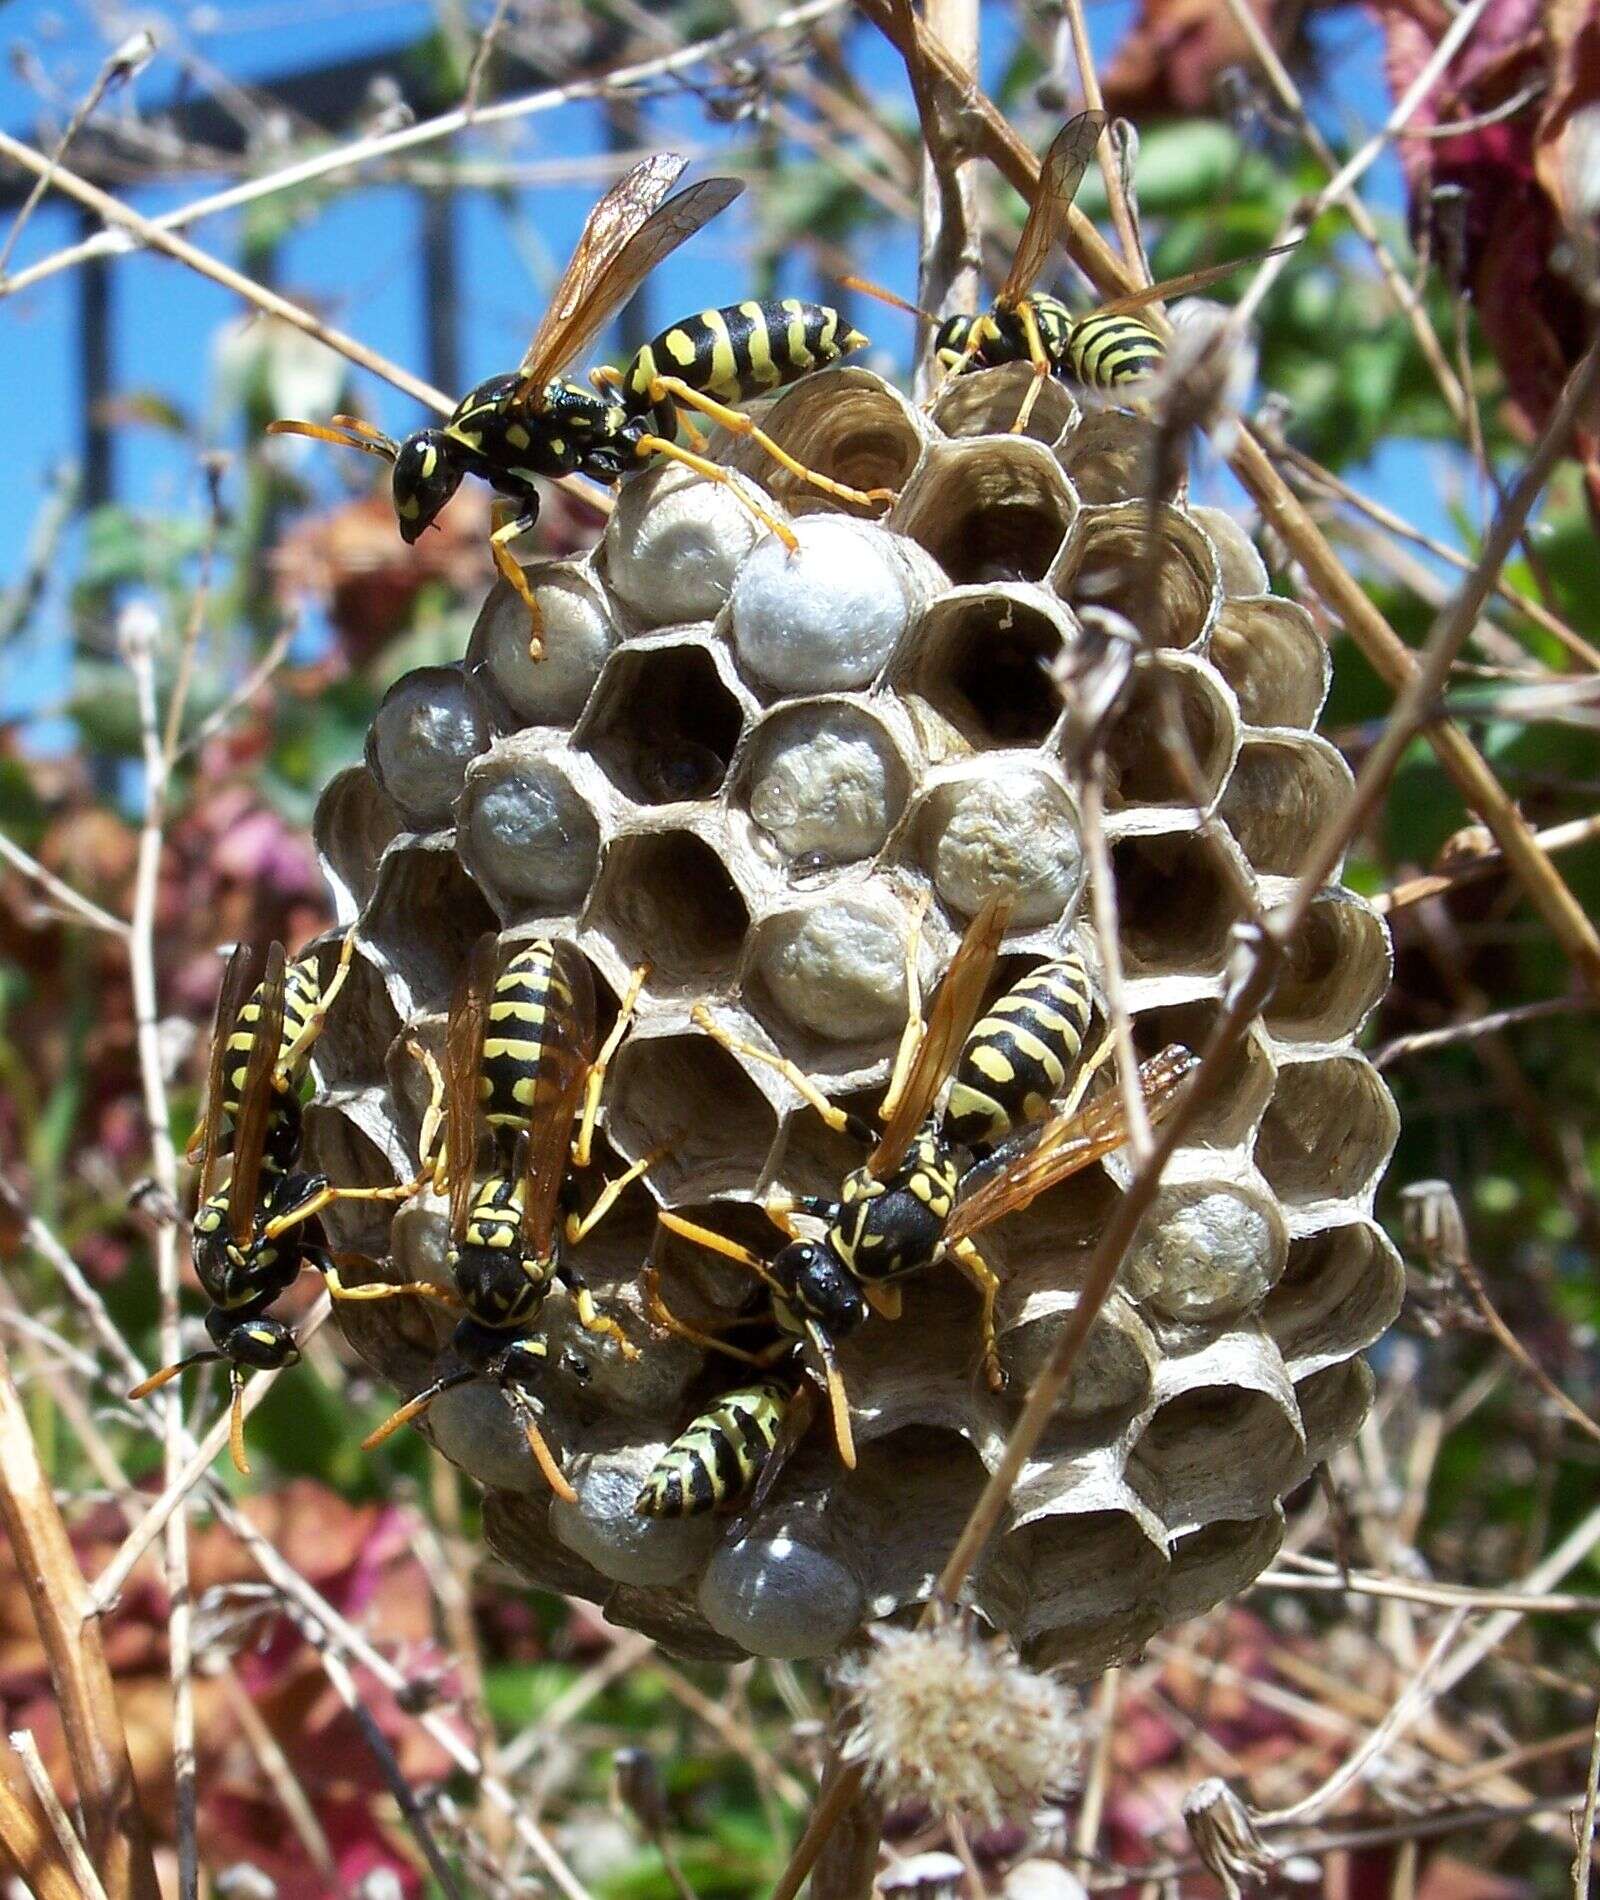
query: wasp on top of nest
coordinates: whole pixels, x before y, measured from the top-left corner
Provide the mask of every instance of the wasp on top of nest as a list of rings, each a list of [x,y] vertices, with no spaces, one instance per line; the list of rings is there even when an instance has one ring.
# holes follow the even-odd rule
[[[737,198],[744,186],[728,178],[709,178],[668,197],[688,161],[666,152],[635,165],[593,208],[536,334],[515,371],[490,378],[467,392],[443,426],[423,428],[397,442],[356,417],[334,416],[332,426],[297,420],[274,421],[268,432],[305,435],[376,455],[392,464],[393,503],[402,537],[410,545],[432,524],[466,475],[477,475],[505,497],[490,544],[497,568],[527,606],[532,622],[531,653],[542,656],[542,620],[538,603],[508,544],[535,524],[539,507],[537,480],[580,474],[608,485],[657,458],[675,461],[732,490],[763,525],[793,550],[794,533],[701,451],[705,442],[691,429],[691,447],[676,442],[681,405],[757,442],[787,470],[841,500],[864,505],[894,499],[890,491],[859,491],[803,466],[732,405],[770,393],[863,347],[867,340],[831,307],[795,298],[744,301],[680,319],[643,346],[624,369],[599,365],[584,384],[563,375],[655,266]]]
[[[810,1348],[820,1364],[841,1461],[855,1466],[853,1431],[835,1344],[873,1316],[899,1318],[902,1282],[949,1258],[980,1292],[983,1362],[991,1387],[1003,1386],[993,1313],[1000,1283],[975,1244],[979,1233],[1124,1144],[1129,1132],[1120,1091],[1103,1092],[1083,1106],[1089,1084],[1110,1051],[1110,1040],[1079,1066],[1093,1005],[1087,971],[1076,953],[1066,953],[1029,971],[984,1010],[1010,906],[995,896],[973,918],[923,1021],[917,979],[921,912],[907,937],[906,974],[910,1011],[880,1115],[882,1132],[833,1102],[793,1063],[726,1032],[701,1006],[695,1020],[732,1051],[779,1071],[832,1129],[868,1146],[868,1159],[844,1179],[837,1197],[775,1197],[764,1208],[787,1241],[769,1261],[711,1228],[664,1211],[661,1226],[749,1269],[767,1290],[778,1337],[754,1351],[685,1324],[665,1305],[655,1268],[646,1269],[646,1289],[655,1318],[671,1333],[762,1370],[785,1366],[789,1383],[769,1379],[725,1394],[668,1447],[644,1484],[635,1508],[645,1516],[690,1516],[734,1502],[753,1486],[758,1509],[787,1450],[811,1420],[809,1381],[796,1368],[796,1349]],[[1140,1087],[1152,1121],[1168,1112],[1196,1062],[1189,1050],[1174,1044],[1141,1066]],[[800,1233],[795,1213],[823,1223],[819,1239]]]
[[[1052,376],[1104,394],[1116,395],[1150,381],[1166,361],[1167,345],[1161,333],[1135,314],[1150,305],[1204,288],[1254,260],[1243,258],[1185,273],[1108,301],[1080,318],[1059,298],[1034,287],[1065,228],[1068,214],[1108,120],[1102,111],[1085,111],[1071,118],[1056,135],[1041,162],[1038,182],[1007,274],[989,309],[975,315],[958,313],[939,318],[863,277],[845,276],[841,282],[923,319],[933,328],[934,355],[946,378],[1017,362],[1029,362],[1036,376],[1014,423],[1014,432],[1024,432],[1045,378]]]

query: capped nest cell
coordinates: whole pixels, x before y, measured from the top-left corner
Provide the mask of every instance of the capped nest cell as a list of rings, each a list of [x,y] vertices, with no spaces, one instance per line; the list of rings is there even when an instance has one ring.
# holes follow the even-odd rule
[[[929,996],[969,920],[996,888],[1014,897],[998,982],[1071,947],[1086,959],[1105,1022],[1069,722],[1051,679],[1091,607],[1130,619],[1144,646],[1105,739],[1103,812],[1139,1053],[1204,1041],[1218,1019],[1243,892],[1272,909],[1350,786],[1343,760],[1313,731],[1328,681],[1327,654],[1304,610],[1271,594],[1260,558],[1235,522],[1205,509],[1145,508],[1148,425],[1045,388],[1025,436],[1007,433],[1029,376],[1014,367],[965,377],[925,414],[859,367],[813,375],[769,407],[763,426],[823,473],[900,493],[881,522],[798,483],[746,442],[722,450],[794,525],[797,553],[760,531],[734,493],[669,466],[630,477],[597,550],[528,570],[545,618],[548,659],[529,661],[523,609],[497,584],[460,665],[413,672],[391,689],[373,723],[365,765],[339,775],[321,799],[316,836],[344,921],[360,919],[358,971],[314,1054],[321,1093],[307,1128],[314,1166],[377,1184],[412,1172],[425,1090],[406,1037],[438,1050],[451,991],[480,930],[574,939],[593,964],[603,1029],[639,964],[650,968],[607,1084],[598,1162],[606,1174],[665,1150],[576,1254],[597,1300],[642,1351],[636,1363],[579,1329],[565,1294],[549,1299],[545,1428],[580,1502],[553,1499],[500,1392],[482,1383],[452,1391],[422,1422],[436,1446],[484,1485],[489,1541],[534,1584],[587,1597],[684,1657],[823,1655],[926,1595],[1078,1298],[1084,1267],[1131,1167],[1116,1153],[983,1235],[998,1275],[1002,1392],[984,1379],[976,1294],[946,1266],[905,1285],[902,1320],[874,1319],[840,1345],[860,1460],[846,1472],[820,1425],[799,1446],[758,1512],[661,1523],[635,1514],[633,1500],[660,1452],[743,1371],[651,1326],[640,1271],[652,1259],[676,1311],[701,1326],[762,1310],[762,1291],[742,1269],[655,1228],[664,1206],[770,1254],[767,1192],[827,1193],[860,1157],[753,1048],[789,1058],[858,1113],[875,1113],[906,1013],[905,937],[923,901],[921,983]],[[1155,1631],[1236,1591],[1272,1559],[1285,1495],[1358,1426],[1370,1386],[1359,1357],[1396,1315],[1402,1278],[1371,1204],[1397,1130],[1387,1089],[1353,1043],[1390,974],[1386,930],[1365,901],[1335,885],[1318,896],[1269,1004],[1168,1170],[1002,1529],[970,1583],[973,1605],[1035,1657],[1081,1677],[1132,1655]],[[435,1198],[332,1212],[335,1243],[365,1248],[394,1279],[444,1279],[444,1209]],[[426,1383],[449,1319],[409,1299],[341,1308],[338,1320],[372,1367],[407,1395]]]

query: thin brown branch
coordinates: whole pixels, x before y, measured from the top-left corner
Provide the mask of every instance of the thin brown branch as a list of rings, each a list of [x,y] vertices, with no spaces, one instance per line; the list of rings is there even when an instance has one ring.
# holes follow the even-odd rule
[[[84,1894],[38,1806],[13,1785],[8,1769],[0,1763],[0,1869],[24,1884],[26,1892],[40,1900],[84,1900]]]
[[[1425,874],[1408,880],[1374,896],[1370,901],[1380,914],[1390,914],[1492,874],[1504,868],[1503,853],[1491,847],[1442,872]],[[1536,844],[1548,854],[1600,838],[1600,813],[1547,828],[1534,836]]]
[[[1480,1015],[1436,1029],[1398,1038],[1376,1050],[1371,1058],[1380,1071],[1400,1060],[1425,1052],[1496,1034],[1508,1027],[1558,1016],[1590,1013],[1600,1002],[1600,998],[1579,996],[1545,999],[1495,1012]]]
[[[1598,1703],[1581,1819],[1577,1817],[1575,1830],[1577,1848],[1572,1867],[1574,1900],[1587,1900],[1593,1855],[1597,1810],[1600,1805],[1600,1705]]]
[[[33,1735],[28,1730],[16,1730],[9,1735],[8,1740],[59,1847],[65,1864],[70,1868],[85,1900],[107,1900],[106,1890],[89,1858],[84,1844],[76,1833],[46,1769]]]
[[[0,1518],[16,1556],[20,1580],[42,1644],[73,1768],[89,1849],[111,1900],[160,1900],[154,1864],[134,1781],[126,1736],[98,1629],[87,1614],[88,1592],[44,1470],[40,1466],[24,1408],[13,1385],[7,1356],[0,1346]]]

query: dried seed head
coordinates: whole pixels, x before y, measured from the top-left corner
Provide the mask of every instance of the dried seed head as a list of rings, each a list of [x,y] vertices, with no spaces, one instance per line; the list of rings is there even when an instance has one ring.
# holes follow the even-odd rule
[[[1445,1270],[1467,1256],[1466,1230],[1459,1204],[1450,1185],[1442,1180],[1427,1180],[1410,1184],[1400,1191],[1404,1236],[1409,1249],[1429,1265]]]
[[[920,1629],[875,1628],[865,1652],[841,1665],[836,1681],[852,1708],[856,1723],[845,1746],[846,1757],[864,1762],[871,1780],[893,1798],[921,1798],[944,1812],[960,1812],[992,1825],[1012,1815],[1025,1815],[1069,1781],[1084,1733],[1075,1698],[1053,1678],[1025,1668],[1005,1637],[983,1638],[969,1618],[954,1617]]]
[[[1239,1900],[1244,1886],[1264,1881],[1276,1869],[1277,1857],[1260,1838],[1252,1812],[1224,1781],[1214,1777],[1195,1786],[1183,1803],[1184,1818],[1199,1855],[1224,1888],[1229,1900]]]

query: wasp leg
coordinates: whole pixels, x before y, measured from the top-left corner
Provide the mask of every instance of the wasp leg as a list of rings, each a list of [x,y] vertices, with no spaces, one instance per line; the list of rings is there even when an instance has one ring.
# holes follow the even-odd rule
[[[612,365],[601,365],[589,371],[589,380],[597,390],[602,391],[622,385],[624,381],[624,372]],[[686,416],[679,416],[678,421],[688,439],[689,447],[700,454],[709,448],[709,438]]]
[[[939,362],[939,372],[922,404],[923,413],[929,413],[939,395],[947,384],[967,371],[981,346],[981,333],[976,322],[969,332],[967,342],[954,362],[950,363]]]
[[[896,491],[884,488],[863,491],[836,481],[810,468],[788,453],[747,415],[718,401],[675,377],[657,377],[651,382],[651,402],[658,405],[667,398],[695,409],[731,432],[749,439],[786,470],[815,487],[838,498],[860,505],[895,501]]]
[[[424,1173],[409,1182],[386,1188],[349,1189],[326,1185],[302,1203],[266,1223],[262,1230],[262,1237],[271,1241],[290,1228],[318,1215],[328,1206],[344,1201],[389,1201],[410,1199],[429,1185],[429,1177]]]
[[[450,1310],[460,1310],[462,1302],[453,1290],[425,1282],[408,1282],[402,1283],[374,1282],[352,1287],[343,1283],[336,1267],[325,1272],[324,1276],[331,1298],[343,1301],[374,1301],[406,1296],[424,1298]]]
[[[419,1179],[431,1181],[435,1191],[442,1192],[447,1183],[449,1160],[444,1145],[446,1083],[441,1067],[429,1050],[408,1037],[405,1046],[409,1054],[422,1065],[429,1078],[430,1094],[419,1134]]]
[[[323,1026],[349,975],[357,940],[358,925],[353,923],[344,936],[334,974],[326,990],[292,1042],[282,1054],[274,1074],[275,1085],[280,1089],[287,1088],[310,1048],[322,1031]]]
[[[870,1127],[848,1111],[833,1104],[793,1062],[733,1034],[715,1020],[705,1004],[697,1003],[691,1011],[691,1019],[730,1052],[764,1064],[780,1073],[815,1110],[829,1128],[838,1133],[847,1133],[870,1146],[877,1139]]]
[[[615,1022],[588,1073],[583,1106],[578,1132],[572,1145],[572,1159],[575,1167],[585,1168],[590,1164],[592,1140],[605,1076],[631,1022],[642,987],[650,973],[651,965],[644,961],[633,970]]]
[[[578,1504],[578,1495],[562,1471],[541,1429],[530,1396],[508,1381],[501,1386],[513,1413],[521,1425],[530,1450],[552,1492],[564,1502]]]
[[[530,658],[536,662],[544,658],[542,613],[532,589],[520,565],[511,553],[507,544],[534,526],[538,509],[519,509],[508,515],[507,510],[515,504],[496,502],[492,513],[499,518],[489,538],[491,552],[497,569],[528,609],[531,621],[529,644]]]
[[[1013,433],[1024,433],[1039,395],[1053,369],[1039,333],[1034,309],[1031,301],[1024,301],[1018,312],[1028,349],[1028,356],[1033,372],[1033,378],[1012,428]]]
[[[728,471],[710,460],[662,437],[646,434],[637,439],[636,452],[642,460],[657,455],[688,467],[710,480],[728,488],[748,511],[792,552],[798,551],[798,540],[791,528],[766,511]]]
[[[950,1257],[960,1270],[979,1290],[982,1300],[981,1324],[983,1336],[985,1375],[992,1390],[1003,1390],[1007,1381],[998,1356],[995,1320],[995,1306],[1001,1283],[971,1240],[964,1237],[952,1244],[949,1250]]]
[[[650,1316],[667,1331],[705,1350],[716,1352],[744,1364],[763,1369],[776,1364],[793,1350],[793,1340],[781,1339],[756,1352],[733,1346],[713,1334],[691,1327],[670,1310],[661,1294],[659,1270],[647,1265],[642,1271],[641,1282]]]
[[[606,1182],[594,1203],[581,1217],[575,1213],[568,1213],[565,1224],[565,1236],[569,1245],[577,1245],[605,1218],[625,1190],[661,1160],[668,1150],[665,1144],[652,1150],[618,1176]]]
[[[886,1122],[893,1116],[927,1028],[922,1008],[920,972],[921,929],[931,898],[931,892],[924,890],[913,907],[905,940],[905,979],[907,998],[907,1019],[898,1048],[889,1084],[878,1112],[880,1120]]]
[[[618,1323],[600,1312],[586,1283],[576,1268],[563,1262],[555,1275],[572,1297],[579,1320],[586,1331],[615,1339],[624,1359],[635,1360],[640,1357],[639,1349],[630,1341]]]

